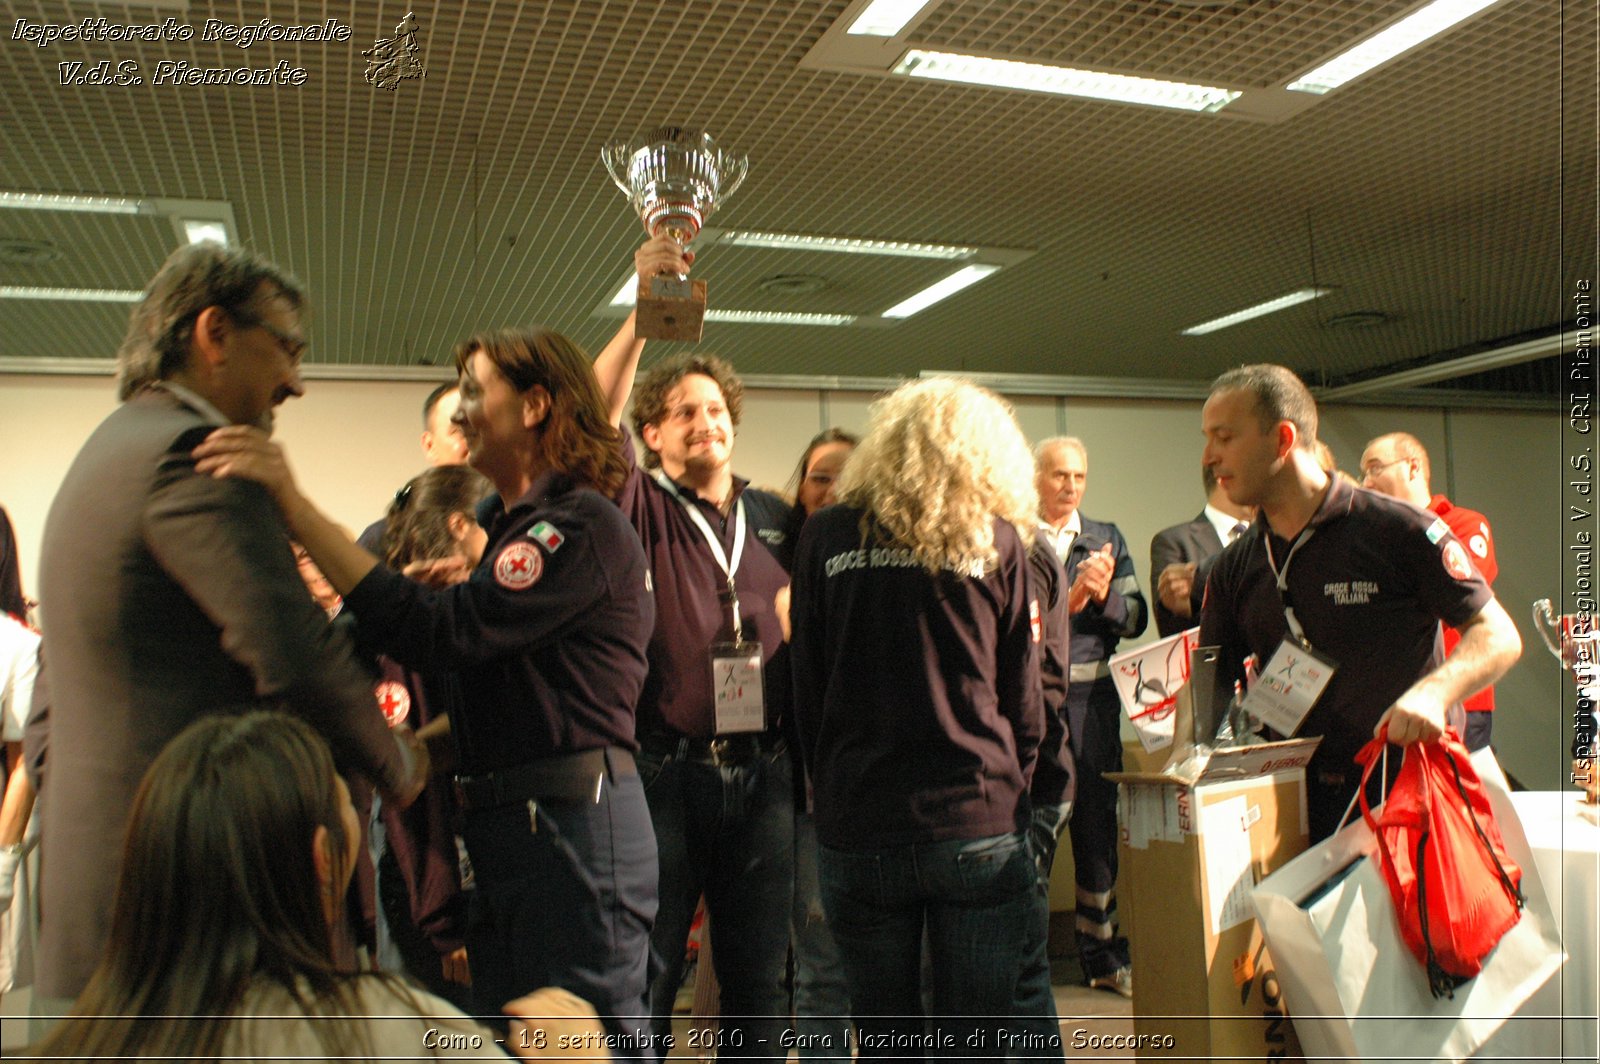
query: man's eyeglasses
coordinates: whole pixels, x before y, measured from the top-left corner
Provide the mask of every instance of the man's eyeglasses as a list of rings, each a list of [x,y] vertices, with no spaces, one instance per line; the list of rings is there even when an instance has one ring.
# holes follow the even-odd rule
[[[1385,463],[1371,463],[1361,467],[1360,471],[1364,479],[1370,479],[1376,476],[1384,470],[1394,465],[1411,461],[1406,457],[1401,457]]]
[[[269,334],[292,363],[298,363],[308,346],[308,341],[293,335],[259,318],[247,317],[238,317],[239,324],[244,327],[258,327]]]

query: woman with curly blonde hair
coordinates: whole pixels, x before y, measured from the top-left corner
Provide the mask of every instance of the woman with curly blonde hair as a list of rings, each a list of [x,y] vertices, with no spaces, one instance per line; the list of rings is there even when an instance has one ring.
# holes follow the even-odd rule
[[[1036,510],[1031,456],[1009,407],[995,395],[964,381],[940,378],[909,383],[875,405],[868,433],[845,466],[837,505],[813,516],[802,533],[793,574],[792,611],[795,714],[813,781],[823,903],[840,948],[864,1056],[947,1047],[924,1036],[920,987],[924,933],[933,965],[932,1007],[941,1020],[938,1036],[960,1046],[992,1046],[1008,1015],[1040,894],[1025,829],[1030,813],[1026,794],[1044,725],[1037,656],[1039,609],[1029,590],[1028,546]]]
[[[935,378],[903,386],[873,406],[871,432],[852,455],[836,487],[839,501],[868,511],[896,543],[909,550],[929,572],[995,560],[993,518],[1007,520],[1029,545],[1036,525],[1037,501],[1031,454],[1008,404],[993,393],[956,378]]]

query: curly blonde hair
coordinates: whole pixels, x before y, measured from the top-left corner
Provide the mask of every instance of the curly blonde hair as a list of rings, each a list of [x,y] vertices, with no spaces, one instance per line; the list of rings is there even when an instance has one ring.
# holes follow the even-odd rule
[[[905,547],[929,572],[951,569],[966,571],[977,561],[987,569],[997,561],[992,522],[998,517],[1014,524],[1026,544],[1033,541],[1038,507],[1033,458],[1009,404],[988,390],[958,378],[942,377],[909,382],[873,404],[868,432],[847,463],[838,484],[839,500],[862,509],[896,544]]]

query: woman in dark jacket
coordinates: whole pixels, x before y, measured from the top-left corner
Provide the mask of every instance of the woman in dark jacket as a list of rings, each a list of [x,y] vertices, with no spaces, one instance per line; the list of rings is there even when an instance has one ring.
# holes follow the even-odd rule
[[[869,431],[843,470],[838,505],[813,516],[802,531],[793,574],[792,613],[795,714],[814,789],[823,903],[842,954],[863,1055],[991,1055],[1014,1002],[1016,981],[1039,897],[1028,839],[1028,786],[1044,724],[1037,661],[1039,608],[1030,595],[1027,551],[1036,512],[1032,459],[1008,407],[989,391],[943,377],[908,384],[875,405]],[[931,953],[936,1028],[924,1031],[920,990],[924,941]]]

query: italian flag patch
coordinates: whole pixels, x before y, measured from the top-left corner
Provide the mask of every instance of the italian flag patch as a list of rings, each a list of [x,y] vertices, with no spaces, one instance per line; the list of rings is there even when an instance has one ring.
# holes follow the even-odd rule
[[[564,541],[564,536],[552,525],[545,521],[540,521],[529,530],[528,536],[544,546],[547,551],[553,554]]]

